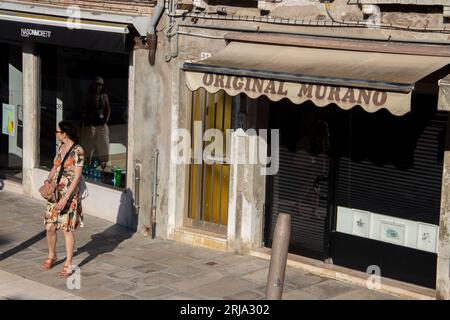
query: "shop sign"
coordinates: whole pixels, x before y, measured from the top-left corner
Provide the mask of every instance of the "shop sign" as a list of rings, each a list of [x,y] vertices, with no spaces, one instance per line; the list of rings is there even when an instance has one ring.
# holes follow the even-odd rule
[[[31,36],[37,37],[50,38],[51,36],[51,31],[41,30],[26,28],[21,28],[21,37],[27,38]]]
[[[403,115],[410,111],[410,106],[411,96],[410,92],[406,93],[372,89],[374,88],[336,86],[319,83],[304,83],[231,75],[210,73],[194,72],[186,72],[186,82],[189,89],[196,90],[201,87],[212,93],[223,90],[232,96],[243,93],[250,97],[255,99],[262,95],[266,96],[273,101],[278,101],[284,98],[291,100],[294,104],[300,104],[309,100],[321,108],[330,104],[337,104],[341,109],[347,110],[355,106],[360,106],[365,110],[369,112],[375,112],[383,108],[388,109],[393,115]]]

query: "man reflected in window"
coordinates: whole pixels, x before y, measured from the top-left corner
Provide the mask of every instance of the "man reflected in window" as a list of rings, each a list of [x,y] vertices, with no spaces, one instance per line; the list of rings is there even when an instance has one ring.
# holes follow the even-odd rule
[[[109,159],[109,129],[107,125],[111,114],[110,102],[108,96],[104,90],[104,83],[103,78],[97,76],[90,86],[86,102],[83,109],[83,125],[84,129],[83,138],[83,146],[87,159],[91,164],[94,152],[97,156],[100,162],[108,163]]]

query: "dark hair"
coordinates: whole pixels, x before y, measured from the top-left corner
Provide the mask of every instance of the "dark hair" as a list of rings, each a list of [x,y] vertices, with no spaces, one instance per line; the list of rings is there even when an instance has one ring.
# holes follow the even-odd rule
[[[78,139],[75,126],[70,122],[68,121],[62,121],[58,123],[58,125],[62,133],[66,133],[69,138],[75,143],[78,143]]]

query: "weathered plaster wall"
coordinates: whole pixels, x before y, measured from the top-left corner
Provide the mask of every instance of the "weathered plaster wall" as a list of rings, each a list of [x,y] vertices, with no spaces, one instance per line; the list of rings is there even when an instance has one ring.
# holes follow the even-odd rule
[[[156,150],[159,150],[157,174],[158,178],[157,193],[157,235],[165,238],[166,234],[168,195],[168,182],[170,147],[170,127],[172,96],[171,73],[171,65],[165,62],[164,55],[164,36],[159,36],[157,45],[156,60],[155,65],[149,65],[149,51],[145,49],[135,49],[134,109],[133,140],[133,169],[137,162],[141,164],[140,210],[139,215],[138,231],[146,235],[150,235],[150,217],[152,202],[155,155]]]

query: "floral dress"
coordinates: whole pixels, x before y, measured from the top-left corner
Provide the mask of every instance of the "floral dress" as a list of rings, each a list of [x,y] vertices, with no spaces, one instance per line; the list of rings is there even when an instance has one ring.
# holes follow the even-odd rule
[[[82,212],[81,197],[78,186],[77,186],[70,197],[64,209],[58,213],[55,208],[56,204],[57,203],[47,202],[47,209],[45,214],[44,223],[51,223],[55,224],[57,229],[61,229],[67,231],[73,231],[79,227],[83,227],[83,219]],[[70,152],[64,164],[64,170],[59,183],[56,189],[58,195],[57,200],[61,199],[66,193],[75,179],[75,167],[83,167],[84,163],[84,152],[80,145],[75,145]],[[59,148],[54,160],[54,165],[57,168],[51,182],[54,186],[61,168],[61,163],[63,159]]]

